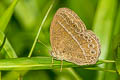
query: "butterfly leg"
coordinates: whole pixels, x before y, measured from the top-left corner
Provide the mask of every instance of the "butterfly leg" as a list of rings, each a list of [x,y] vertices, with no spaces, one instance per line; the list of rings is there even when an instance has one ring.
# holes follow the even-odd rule
[[[61,63],[60,72],[62,72],[63,60],[61,58]]]
[[[53,67],[54,61],[53,57],[52,56],[52,60],[51,63],[52,61],[51,67]]]
[[[62,72],[63,61],[64,55],[63,57],[63,53],[61,53],[61,63],[60,72]]]

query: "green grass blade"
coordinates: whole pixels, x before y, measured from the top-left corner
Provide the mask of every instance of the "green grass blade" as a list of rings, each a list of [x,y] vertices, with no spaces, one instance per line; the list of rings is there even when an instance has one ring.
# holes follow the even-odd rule
[[[8,76],[15,73],[13,72],[8,72],[10,73],[6,76],[9,78],[11,76]],[[43,21],[41,25],[42,27],[44,23],[47,17],[47,16],[46,16]],[[24,72],[20,74],[24,75],[26,72],[27,74],[27,71],[22,71]],[[16,79],[17,79],[19,75],[18,75],[13,78]],[[8,80],[5,78],[7,77],[3,78],[3,80]],[[10,55],[10,56],[14,57],[11,55]],[[48,13],[46,14],[48,15]],[[53,3],[52,4],[53,6]],[[38,34],[38,36],[39,36],[39,35]],[[35,44],[36,44],[36,43],[35,42]],[[34,46],[35,48],[35,45]]]
[[[1,53],[3,54],[4,53],[8,53],[4,55],[6,55],[10,58],[17,58],[17,56],[14,50],[7,39],[6,39],[4,44],[1,49]],[[0,46],[3,44],[5,36],[4,35],[0,30]],[[11,72],[13,76],[13,73],[15,73],[14,71]],[[10,76],[12,75],[10,74],[9,74]],[[3,78],[2,80],[4,80]],[[1,73],[1,72],[0,71],[0,73]],[[17,74],[15,74],[15,75],[16,75]],[[17,77],[18,77],[18,76],[17,75]]]
[[[0,18],[0,30],[4,32],[9,22],[14,11],[14,9],[16,5],[18,0],[14,0],[10,6],[8,8],[3,14]],[[6,40],[4,45],[2,49],[2,52],[6,52],[7,53],[9,58],[17,58],[17,56],[14,50],[8,40]],[[2,40],[2,36],[3,38],[4,36],[5,35],[0,33],[1,34],[0,38],[0,42]]]
[[[112,29],[114,17],[115,15],[114,14],[116,6],[116,0],[100,0],[98,6],[98,7],[95,18],[93,28],[94,32],[96,33],[100,40],[101,46],[101,53],[100,57],[101,59],[105,59],[107,55],[110,42],[111,38]]]
[[[116,68],[120,76],[120,45],[117,50],[117,54],[118,56],[116,60]]]
[[[9,42],[7,38],[6,39],[2,49],[1,48],[1,52],[4,52],[4,50],[7,54],[9,58],[17,58],[17,56],[14,50]],[[1,46],[4,40],[5,35],[0,31],[0,46]]]
[[[23,58],[9,59],[0,60],[0,70],[33,70],[44,69],[59,68],[60,68],[61,64],[61,62],[59,61],[54,61],[53,67],[51,62],[52,60],[52,58],[50,57],[35,57],[33,58]],[[70,66],[68,67],[77,66],[71,63],[65,62],[62,63],[64,64],[63,67],[67,67]]]
[[[6,41],[7,42],[5,42],[2,50],[0,51],[5,51],[7,54],[9,58],[17,58],[17,57],[16,53],[8,40],[7,38]]]
[[[32,53],[34,49],[39,36],[41,30],[47,18],[47,17],[51,10],[55,1],[56,0],[53,0],[53,1],[48,10],[44,18],[43,19],[43,20],[39,28],[38,32],[36,36],[33,44],[29,54],[28,57],[31,57]]]
[[[3,79],[1,80],[16,80],[20,79],[20,72],[18,71],[12,71],[10,72],[9,72],[1,78]],[[14,74],[14,78],[13,76]],[[11,78],[11,76],[12,76],[12,77]]]
[[[13,12],[18,0],[14,0],[12,4],[11,4],[9,8],[8,6],[8,8],[0,18],[0,30],[4,32],[7,26],[7,25],[9,22],[13,13]]]
[[[0,74],[0,80],[2,80],[1,75],[1,71]]]
[[[0,30],[0,45],[1,47],[4,40],[4,35]]]
[[[115,58],[116,59],[116,68],[118,73],[119,73],[120,76],[120,41],[119,40],[120,39],[120,36],[118,36],[116,40],[117,40],[116,52],[115,53],[116,54],[116,58]],[[117,40],[118,39],[118,40]]]
[[[108,51],[109,51],[110,43],[112,36],[112,30],[114,22],[115,13],[116,9],[117,0],[99,0],[97,11],[95,17],[93,29],[95,33],[96,33],[100,40],[101,46],[101,52],[100,59],[106,59],[109,54]],[[104,78],[109,78],[112,76],[108,75],[110,76],[104,76],[108,73],[99,72],[96,80],[107,80]],[[109,66],[109,68],[111,67],[113,66]],[[104,65],[103,65],[101,66],[106,66]],[[109,79],[111,80],[113,78]]]
[[[69,71],[68,72],[72,74],[75,78],[77,80],[82,80],[82,79],[79,75],[78,77],[78,73],[77,75],[76,72],[71,68],[67,68],[65,69]]]
[[[102,71],[109,72],[116,73],[116,70],[110,70],[103,68],[98,67],[94,67],[92,68],[84,68],[82,69],[94,70]]]
[[[120,75],[120,21],[119,23],[120,19],[120,4],[119,6],[117,15],[116,19],[117,17],[115,25],[114,34],[113,33],[114,37],[114,41],[113,46],[115,56],[116,64],[116,69],[119,75]]]
[[[1,29],[0,38],[0,46],[1,44],[2,39],[3,41],[4,33],[1,32],[4,32],[6,28],[8,23],[9,23],[11,17],[14,11],[14,9],[18,1],[19,0],[14,0],[8,8],[3,14],[0,18],[0,31]],[[13,58],[17,58],[17,56],[14,50],[8,40],[7,38],[6,41],[3,47],[2,52],[6,52],[8,55],[8,57]]]
[[[120,4],[119,6],[117,15],[116,19],[117,17],[115,25],[114,34],[113,35],[115,36],[119,34],[120,34]]]
[[[33,57],[31,58],[19,58],[5,59],[0,60],[0,70],[31,70],[46,69],[54,69],[62,67],[61,66],[61,61],[59,60],[54,60],[54,64],[52,64],[52,58],[50,57]],[[77,67],[81,67],[79,66],[69,62],[63,61],[63,68]],[[85,66],[80,66],[83,67],[92,67],[92,65],[87,65]],[[99,60],[96,64],[97,65],[101,64],[100,62],[99,64]],[[104,63],[106,63],[105,60]],[[108,61],[107,62],[108,64]]]

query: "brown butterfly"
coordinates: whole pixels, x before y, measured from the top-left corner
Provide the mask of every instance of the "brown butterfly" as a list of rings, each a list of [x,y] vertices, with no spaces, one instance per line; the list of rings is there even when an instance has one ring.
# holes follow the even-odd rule
[[[74,63],[78,65],[86,65],[95,64],[97,61],[100,54],[100,45],[99,40],[96,36],[91,30],[87,30],[85,25],[79,17],[75,12],[67,8],[60,8],[56,13],[51,24],[50,31],[50,40],[52,48],[51,56],[52,56],[58,60],[63,60]]]

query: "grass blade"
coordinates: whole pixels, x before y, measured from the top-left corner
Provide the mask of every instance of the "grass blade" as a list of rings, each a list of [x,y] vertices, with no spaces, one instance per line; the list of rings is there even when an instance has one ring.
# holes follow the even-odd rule
[[[94,31],[97,35],[98,37],[99,35],[101,46],[101,52],[100,59],[106,59],[108,56],[108,51],[111,51],[109,50],[110,46],[110,42],[112,38],[112,30],[114,22],[115,12],[116,8],[117,0],[99,0],[99,2],[96,15],[95,17],[93,29]],[[107,76],[106,77],[107,73],[99,72],[96,80],[106,80],[105,78],[110,78],[111,76],[111,78],[111,79],[107,79],[110,80],[114,80],[112,79],[114,75],[110,76],[111,75]],[[107,66],[110,68],[113,66]],[[106,65],[102,65],[100,66],[104,66]]]
[[[53,6],[55,0],[53,0],[53,1],[48,10],[44,18],[43,19],[43,20],[39,28],[38,32],[36,36],[33,44],[29,54],[28,57],[31,57],[32,53],[34,49],[39,36],[41,30],[47,18],[47,17],[51,10]]]
[[[7,38],[6,40],[3,47],[1,51],[4,52],[4,50],[7,54],[9,58],[17,58],[17,57],[16,53],[8,40]]]
[[[115,10],[114,12],[115,8],[116,0],[100,0],[99,2],[98,9],[96,13],[96,14],[93,27],[94,32],[95,32],[100,39],[101,46],[102,50],[101,48],[101,53],[100,58],[102,59],[106,58],[108,51],[109,46],[111,37],[112,29],[114,17],[114,14]],[[108,14],[109,12],[109,16]]]
[[[8,8],[0,18],[0,30],[4,32],[7,26],[7,25],[9,22],[13,13],[13,12],[18,0],[14,0],[12,4],[11,4],[9,8],[8,6]]]
[[[11,18],[14,11],[14,9],[18,1],[19,0],[13,0],[13,1],[9,7],[8,8],[3,14],[0,18],[0,30],[3,32],[5,32],[5,30]],[[7,53],[7,55],[9,58],[17,58],[17,56],[14,50],[8,40],[7,38],[5,42],[5,43],[1,51],[2,51],[2,53]],[[4,33],[1,34],[0,32],[0,42],[2,40],[2,37],[4,37]],[[14,72],[13,70],[12,72]],[[0,44],[1,44],[2,43],[0,43]],[[5,54],[5,55],[6,55],[6,54]]]
[[[116,22],[115,25],[114,34],[113,34],[115,38],[114,37],[114,41],[113,45],[115,57],[116,63],[116,69],[119,75],[120,75],[120,22],[119,24],[120,18],[120,4],[119,6],[117,16]]]
[[[0,70],[31,70],[46,69],[54,69],[62,67],[61,66],[61,61],[59,60],[54,60],[54,63],[52,67],[52,61],[51,63],[52,59],[51,57],[33,57],[31,58],[18,58],[6,59],[0,60]],[[63,68],[76,67],[81,67],[79,66],[69,62],[63,61]],[[80,66],[83,67],[92,67],[92,65],[87,65],[85,66]],[[99,61],[95,64],[98,65],[102,63],[98,63],[101,61]],[[108,60],[107,62],[103,61],[105,62],[103,63],[108,63]]]
[[[98,67],[94,67],[92,68],[84,68],[82,69],[94,70],[102,71],[109,72],[116,73],[116,70],[110,70],[103,68]]]
[[[77,80],[82,80],[82,79],[79,75],[78,77],[78,73],[77,75],[76,72],[71,68],[67,68],[65,69],[69,71],[68,72],[72,74],[75,78]]]
[[[8,8],[0,18],[0,31],[1,29],[0,36],[0,42],[1,40],[2,42],[3,36],[4,38],[4,33],[1,32],[4,32],[6,28],[8,23],[9,23],[11,17],[14,11],[14,9],[18,1],[19,0],[14,0]],[[17,56],[14,50],[8,40],[7,38],[3,47],[2,52],[6,52],[8,55],[8,57],[13,58],[17,58]],[[1,42],[0,43],[1,46]]]
[[[119,23],[120,19],[120,4],[119,6],[117,16],[116,22],[115,25],[114,34],[113,35],[115,36],[119,34],[120,34],[120,21]]]
[[[17,58],[17,56],[14,50],[9,42],[7,38],[6,39],[4,43],[3,48],[1,50],[2,53],[5,51],[7,54],[9,58]],[[4,40],[5,35],[3,35],[5,34],[0,31],[0,46],[1,46]]]
[[[117,50],[117,54],[118,56],[116,60],[116,68],[120,76],[120,45]]]
[[[35,46],[37,40],[37,36],[38,37],[41,30],[42,29],[39,29],[39,33],[38,33],[36,38],[33,44],[31,51],[31,56],[33,51],[33,50]],[[47,17],[48,16],[44,16],[46,17],[44,18],[42,23],[40,27],[42,28],[43,25]],[[14,72],[10,72],[7,76],[9,77],[7,78],[11,77],[8,75],[14,74]],[[24,71],[21,73],[23,75],[28,72],[26,71]],[[18,75],[13,78],[16,79],[17,79],[19,75]],[[7,80],[6,77],[2,80]],[[50,10],[49,10],[47,14],[45,15],[48,15],[48,14]],[[53,2],[51,5],[52,8],[53,4]],[[27,70],[29,70],[28,68]]]
[[[116,61],[116,67],[117,71],[119,74],[120,76],[120,41],[118,41],[118,43],[116,49],[116,59],[115,57]],[[119,40],[120,38],[120,36],[118,36],[117,39]]]
[[[0,30],[0,46],[2,46],[2,44],[4,40],[4,35]],[[1,49],[2,49],[3,48],[1,48]]]

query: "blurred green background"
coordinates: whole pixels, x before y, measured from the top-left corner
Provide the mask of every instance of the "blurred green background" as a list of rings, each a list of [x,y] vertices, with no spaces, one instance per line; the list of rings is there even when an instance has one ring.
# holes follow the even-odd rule
[[[113,41],[115,37],[119,36],[120,30],[120,0],[55,0],[53,7],[44,24],[40,34],[39,39],[40,40],[50,48],[48,49],[43,45],[42,44],[37,42],[35,49],[32,55],[32,56],[36,57],[37,56],[50,56],[49,53],[49,49],[51,49],[49,37],[50,37],[49,32],[50,25],[56,10],[62,7],[66,7],[71,9],[76,12],[86,25],[88,29],[93,30],[97,35],[100,39],[102,50],[101,54],[100,59],[114,59],[113,55],[114,51],[113,45],[115,45]],[[40,25],[48,9],[52,2],[51,0],[19,0],[15,8],[14,12],[10,21],[5,31],[5,33],[8,39],[16,53],[17,53],[18,57],[27,57],[32,45]],[[26,73],[23,77],[23,80],[76,80],[72,74],[70,74],[70,72],[65,69],[62,70],[64,71],[60,72],[58,71],[60,70],[42,70],[30,71]],[[117,73],[104,72],[98,71],[87,70],[78,68],[74,68],[75,71],[80,78],[80,80],[118,80],[119,78],[117,74]],[[10,4],[13,0],[0,0],[0,18],[4,13],[4,11],[8,8]],[[12,80],[12,77],[11,79],[6,75],[10,72],[6,71],[2,71],[2,76],[3,80]],[[111,65],[101,65],[109,69],[114,69],[115,67],[116,66],[109,64]],[[15,76],[14,74],[10,77]],[[1,56],[1,58],[5,58],[3,57]],[[120,38],[116,39],[119,40],[119,39]]]

